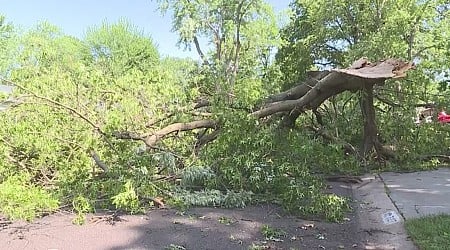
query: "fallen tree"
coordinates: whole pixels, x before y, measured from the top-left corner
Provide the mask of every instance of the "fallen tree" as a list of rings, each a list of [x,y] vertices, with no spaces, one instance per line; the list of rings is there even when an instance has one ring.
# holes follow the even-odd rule
[[[310,110],[316,113],[317,108],[330,98],[346,91],[356,92],[361,91],[360,99],[361,109],[364,121],[362,143],[358,150],[352,145],[328,134],[319,128],[309,127],[316,134],[331,142],[341,144],[346,152],[356,155],[359,159],[364,159],[374,150],[378,158],[392,158],[396,156],[393,151],[379,142],[374,103],[374,86],[384,84],[387,79],[405,77],[408,70],[414,67],[412,63],[394,59],[389,59],[373,63],[369,62],[366,58],[361,58],[353,63],[350,68],[325,71],[310,72],[309,78],[302,83],[286,91],[272,95],[262,101],[262,105],[249,113],[250,116],[260,119],[275,115],[281,114],[283,126],[293,126],[297,118],[303,113]],[[155,149],[159,143],[171,134],[187,131],[203,130],[197,134],[197,141],[194,146],[196,153],[208,143],[216,139],[221,132],[220,127],[220,122],[213,120],[210,116],[198,115],[207,113],[211,105],[209,101],[203,100],[188,109],[194,120],[187,122],[178,122],[159,127],[155,132],[140,134],[128,131],[117,131],[112,134],[114,138],[137,140],[144,142],[148,149]],[[81,119],[86,120],[92,125],[94,129],[104,135],[102,129],[82,115],[76,113]],[[61,106],[69,111],[74,112],[71,107]],[[151,122],[156,125],[165,119]],[[174,115],[169,113],[168,118]],[[59,103],[51,102],[56,105]]]
[[[252,113],[257,117],[261,118],[280,112],[292,111],[294,109],[304,110],[315,109],[330,97],[346,91],[355,91],[367,89],[367,91],[371,92],[368,88],[372,87],[376,84],[383,84],[387,79],[394,78],[404,77],[407,70],[413,67],[412,64],[404,62],[400,60],[390,59],[376,63],[370,63],[367,59],[363,58],[356,61],[349,69],[335,69],[331,71],[326,71],[320,72],[307,81],[284,92],[268,98],[271,102],[267,103],[264,107]]]
[[[316,110],[326,100],[345,91],[362,91],[360,103],[364,120],[363,137],[363,142],[360,150],[362,155],[365,156],[374,148],[378,157],[391,158],[394,156],[393,152],[382,146],[378,139],[378,131],[376,123],[373,92],[374,85],[383,85],[387,79],[405,77],[408,70],[414,67],[412,63],[405,62],[401,60],[393,59],[389,59],[375,63],[371,63],[365,57],[353,62],[352,66],[346,69],[337,69],[317,73],[310,79],[304,83],[282,93],[269,98],[273,102],[269,102],[260,109],[252,113],[255,117],[262,118],[280,112],[287,112],[285,119],[285,124],[293,124],[299,115],[307,110]]]
[[[259,119],[278,114],[283,114],[284,125],[293,125],[298,116],[308,110],[315,110],[328,99],[345,91],[355,92],[359,90],[363,93],[360,98],[361,110],[364,121],[362,144],[359,151],[349,144],[343,141],[343,148],[364,158],[374,149],[378,157],[391,158],[395,156],[392,151],[382,146],[378,139],[378,131],[376,121],[373,90],[375,85],[383,85],[387,79],[405,77],[408,70],[414,67],[412,63],[396,59],[389,59],[373,63],[369,62],[366,58],[361,58],[353,63],[350,68],[327,71],[311,72],[308,80],[286,91],[268,97],[259,108],[249,114]],[[116,133],[116,138],[141,140],[150,148],[154,148],[164,137],[172,133],[183,131],[203,129],[196,144],[196,150],[218,137],[220,123],[209,119],[207,120],[196,120],[191,122],[170,124],[146,136],[133,135],[128,132]],[[200,104],[194,105],[194,109],[208,108],[209,103],[204,101]],[[318,129],[312,129],[321,136],[325,136],[326,141],[333,139]]]
[[[361,58],[353,63],[350,68],[311,72],[307,80],[286,91],[272,95],[262,101],[262,105],[248,114],[258,119],[265,118],[277,114],[281,114],[283,126],[293,126],[297,118],[303,113],[310,110],[316,113],[317,108],[330,98],[346,91],[356,92],[361,91],[360,103],[364,122],[362,143],[358,150],[352,145],[330,135],[318,128],[309,128],[326,140],[341,144],[344,150],[353,154],[362,159],[367,157],[374,150],[378,158],[392,158],[396,156],[393,151],[379,142],[374,103],[374,86],[384,84],[387,79],[405,77],[408,70],[414,67],[412,63],[396,59],[389,59],[373,63],[369,62],[366,58]],[[201,100],[188,109],[194,120],[187,122],[178,122],[159,127],[155,132],[140,134],[128,131],[117,131],[112,134],[114,138],[137,140],[144,142],[148,149],[153,149],[157,148],[158,143],[166,138],[171,134],[184,131],[203,130],[197,134],[197,141],[194,147],[196,152],[220,135],[220,123],[207,116],[197,114],[209,114],[210,102],[206,100]],[[101,128],[82,115],[75,112],[77,116],[92,125],[93,129],[105,135]],[[52,101],[52,103],[73,112],[74,109]],[[158,120],[150,123],[156,126],[165,119]],[[18,88],[24,88],[17,84]],[[192,112],[199,110],[203,112]],[[166,117],[174,116],[170,114]]]
[[[173,197],[172,193],[164,189],[166,184],[185,185],[186,190],[173,199],[180,199],[187,204],[214,204],[220,198],[222,204],[229,204],[228,195],[237,197],[232,204],[242,204],[247,194],[233,191],[228,194],[222,194],[227,190],[250,190],[255,193],[262,192],[266,194],[269,190],[279,197],[289,210],[309,212],[308,207],[322,207],[321,202],[328,197],[319,196],[312,205],[297,198],[303,194],[311,193],[310,187],[314,187],[313,193],[320,194],[323,187],[309,173],[309,168],[313,169],[326,165],[338,158],[323,158],[318,153],[325,148],[330,149],[325,155],[334,149],[315,141],[321,148],[310,148],[305,150],[292,146],[294,141],[301,145],[305,137],[297,137],[287,143],[276,144],[269,140],[276,137],[270,127],[255,126],[254,119],[265,119],[264,124],[281,118],[294,124],[297,117],[308,110],[314,111],[328,99],[345,91],[361,91],[361,105],[364,116],[364,147],[358,148],[321,127],[304,126],[333,145],[340,145],[346,154],[356,155],[359,160],[363,160],[373,147],[376,153],[384,157],[391,157],[378,141],[373,100],[373,87],[391,78],[401,77],[413,66],[402,61],[390,60],[373,64],[362,58],[350,68],[316,72],[312,72],[309,79],[287,91],[270,96],[261,101],[261,105],[251,111],[241,110],[221,116],[222,109],[238,109],[234,106],[215,106],[213,101],[203,99],[197,103],[187,102],[174,109],[166,109],[158,116],[147,116],[151,119],[128,118],[142,125],[137,127],[118,126],[113,128],[106,126],[104,121],[69,102],[56,101],[31,89],[9,81],[10,85],[15,85],[22,93],[19,105],[28,116],[36,114],[36,120],[47,126],[47,119],[41,120],[40,109],[31,114],[26,108],[32,103],[39,101],[39,106],[59,114],[56,125],[68,118],[65,124],[78,125],[78,130],[91,135],[85,137],[79,136],[75,133],[67,133],[67,127],[61,127],[57,136],[40,136],[39,139],[53,138],[37,145],[55,143],[53,147],[36,150],[34,145],[28,148],[14,145],[22,135],[19,130],[13,138],[5,137],[7,163],[27,172],[34,171],[33,180],[47,186],[55,185],[60,169],[41,170],[33,165],[38,158],[46,167],[55,152],[59,152],[54,165],[67,160],[71,164],[83,158],[82,167],[92,165],[92,173],[86,168],[81,169],[80,183],[104,183],[110,185],[111,189],[99,190],[98,185],[86,188],[82,184],[76,193],[88,191],[95,198],[99,191],[106,192],[111,196],[113,205],[133,211],[136,207],[138,200],[145,202],[151,201],[157,206],[163,206],[158,196]],[[338,174],[339,167],[346,165],[357,166],[355,158],[347,157],[335,151],[343,160],[337,167],[332,177],[321,176],[330,181],[359,182],[358,178]],[[316,156],[299,166],[297,162],[312,152],[318,152]],[[205,197],[195,192],[206,187],[215,189],[211,194],[206,191]],[[127,175],[127,180],[122,182],[123,188],[117,192],[117,179]],[[142,152],[140,146],[127,140],[139,141],[146,145],[148,152]],[[215,139],[217,143],[202,151],[202,147]],[[337,204],[331,204],[326,208],[333,212]],[[120,200],[134,192],[131,200]],[[191,152],[196,153],[203,152],[187,160]],[[79,143],[81,137],[90,142]],[[73,192],[72,183],[66,193]],[[206,186],[211,179],[214,186]],[[276,154],[280,152],[287,152],[285,156]],[[199,165],[188,165],[191,161]],[[103,171],[98,174],[97,167]],[[62,136],[74,136],[67,139]],[[91,143],[92,137],[97,143]],[[12,114],[12,121],[17,116]],[[266,132],[259,133],[260,128]],[[40,155],[47,156],[41,160]],[[181,146],[183,151],[177,151]]]

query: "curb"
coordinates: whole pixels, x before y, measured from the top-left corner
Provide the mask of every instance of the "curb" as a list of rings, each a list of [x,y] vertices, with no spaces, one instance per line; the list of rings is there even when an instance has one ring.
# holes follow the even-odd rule
[[[358,220],[359,232],[365,236],[364,249],[391,250],[414,250],[418,249],[408,237],[404,225],[404,219],[400,214],[398,210],[389,197],[384,183],[379,175],[367,175],[362,177],[363,183],[352,184],[352,196],[356,203],[356,215]]]

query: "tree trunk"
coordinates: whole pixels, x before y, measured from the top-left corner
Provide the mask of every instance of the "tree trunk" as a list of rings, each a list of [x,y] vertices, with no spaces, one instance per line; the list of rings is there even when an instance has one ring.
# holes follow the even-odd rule
[[[381,144],[378,139],[378,131],[376,123],[375,108],[374,109],[373,87],[374,85],[372,83],[366,82],[363,87],[361,99],[361,109],[364,121],[363,140],[362,148],[361,153],[362,151],[364,157],[367,157],[371,152],[374,148],[379,157],[382,150],[381,149]]]

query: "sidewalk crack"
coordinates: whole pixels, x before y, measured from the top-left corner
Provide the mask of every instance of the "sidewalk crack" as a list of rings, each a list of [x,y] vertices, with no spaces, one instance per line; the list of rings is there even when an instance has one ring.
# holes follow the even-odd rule
[[[402,217],[403,221],[406,221],[406,219],[404,215],[399,208],[392,198],[390,194],[391,193],[389,188],[380,174],[375,175],[383,182],[384,187],[386,191],[386,194],[396,209],[398,213]]]

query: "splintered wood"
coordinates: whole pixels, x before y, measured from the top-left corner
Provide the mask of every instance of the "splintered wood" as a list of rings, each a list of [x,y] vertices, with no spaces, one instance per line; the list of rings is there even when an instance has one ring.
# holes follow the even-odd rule
[[[414,68],[414,64],[410,62],[406,62],[398,59],[389,59],[375,63],[372,63],[365,58],[361,58],[353,63],[352,66],[346,69],[335,69],[331,71],[333,71],[342,73],[363,78],[372,79],[379,79],[400,78],[406,76],[406,71]]]

